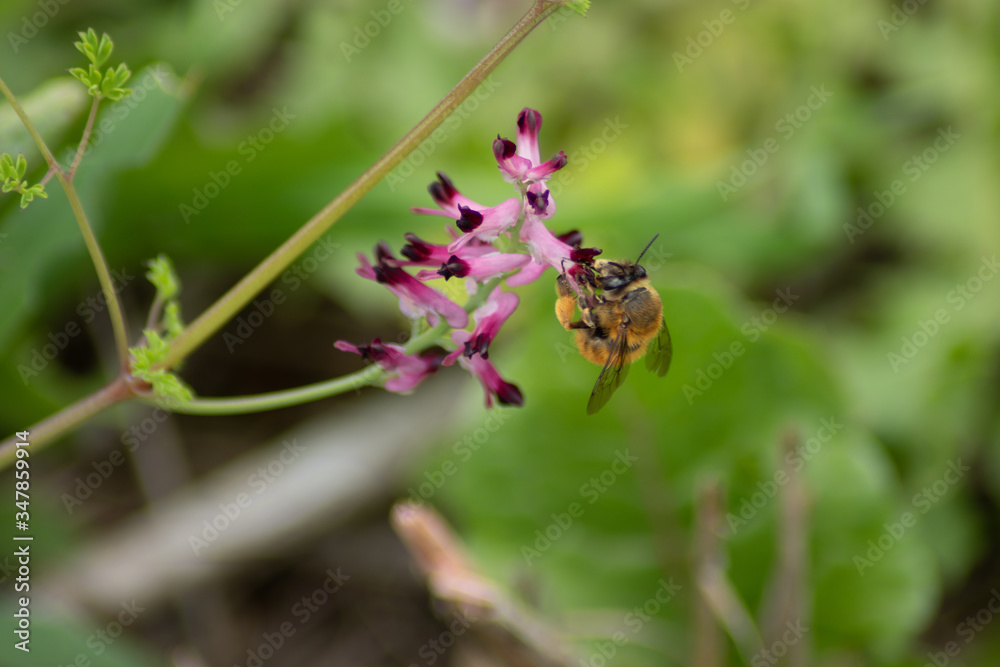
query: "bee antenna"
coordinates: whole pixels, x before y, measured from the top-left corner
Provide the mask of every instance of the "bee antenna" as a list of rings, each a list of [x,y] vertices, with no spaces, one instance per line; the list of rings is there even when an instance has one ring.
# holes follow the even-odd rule
[[[650,241],[640,254],[635,263],[638,264],[642,257],[651,246],[656,240],[659,236],[658,232]]]

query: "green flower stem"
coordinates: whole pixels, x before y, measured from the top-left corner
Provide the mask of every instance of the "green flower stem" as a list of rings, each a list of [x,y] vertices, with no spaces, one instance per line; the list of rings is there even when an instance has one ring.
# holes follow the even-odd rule
[[[121,375],[98,391],[27,429],[30,434],[29,438],[32,454],[51,442],[57,437],[79,425],[100,411],[134,396],[128,377]],[[17,439],[12,437],[0,444],[0,470],[10,466],[15,457]]]
[[[528,12],[444,98],[408,133],[384,155],[311,219],[291,237],[188,326],[170,345],[170,350],[160,366],[170,368],[185,358],[234,316],[323,234],[358,201],[422,142],[476,89],[506,56],[543,20],[563,5],[545,0],[536,0]]]
[[[385,372],[377,364],[372,364],[357,372],[334,379],[293,389],[249,396],[226,398],[202,398],[179,404],[158,404],[172,413],[206,415],[226,415],[268,411],[304,403],[348,392],[377,382]]]
[[[254,395],[226,398],[200,398],[181,404],[174,405],[158,404],[173,413],[207,415],[226,415],[258,412],[288,407],[344,393],[377,383],[385,372],[376,363],[357,372],[330,380],[293,389]],[[434,327],[411,339],[404,349],[406,354],[416,354],[440,342],[442,337],[452,328],[443,320]],[[484,284],[466,302],[464,309],[470,313],[480,306],[502,280],[499,276]]]
[[[110,272],[71,179],[62,171],[50,150],[17,100],[4,81],[0,77],[0,90],[22,122],[43,155],[48,165],[62,185],[79,226],[106,299],[115,339],[120,367],[123,371],[128,369],[128,342],[125,324],[120,303],[112,281]]]
[[[442,337],[452,328],[442,319],[437,325],[410,340],[404,348],[405,353],[411,355],[416,354],[440,342]],[[479,286],[475,294],[471,295],[463,306],[467,313],[471,313],[481,305],[507,275],[494,278],[484,284]]]
[[[67,173],[68,180],[72,181],[89,141],[96,119],[98,109],[100,105],[101,97],[94,97],[92,103],[91,108],[80,143],[70,167]]]

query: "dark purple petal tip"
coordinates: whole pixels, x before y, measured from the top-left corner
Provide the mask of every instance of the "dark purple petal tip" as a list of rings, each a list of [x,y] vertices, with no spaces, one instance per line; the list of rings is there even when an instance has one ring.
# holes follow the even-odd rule
[[[488,350],[490,342],[490,337],[484,333],[480,334],[465,342],[463,353],[465,357],[470,358],[475,354],[479,354],[482,359],[488,359]]]
[[[572,262],[579,263],[588,263],[592,262],[594,258],[602,253],[602,250],[597,248],[574,248],[569,255]]]
[[[527,193],[527,201],[536,213],[540,215],[544,213],[548,206],[549,198],[549,191],[547,190],[539,194],[536,193],[529,190]]]
[[[402,247],[400,251],[403,256],[412,261],[419,262],[427,258],[430,254],[430,248],[427,243],[423,241],[411,233],[407,233],[405,237],[408,243]]]
[[[454,255],[449,257],[448,261],[442,264],[441,268],[437,273],[447,280],[452,277],[462,278],[468,275],[470,268],[467,262]]]
[[[559,240],[568,245],[575,248],[579,248],[583,240],[583,234],[577,230],[571,230],[569,231],[557,236]]]
[[[523,406],[524,401],[522,391],[515,385],[505,381],[496,389],[496,395],[499,402],[504,405]]]
[[[471,208],[459,205],[459,210],[462,215],[456,222],[457,227],[463,232],[467,233],[479,227],[483,221],[483,215]]]
[[[436,172],[438,180],[433,182],[428,186],[428,190],[432,197],[438,204],[443,205],[449,204],[458,193],[457,189],[449,178],[441,172]]]
[[[510,140],[502,138],[498,135],[496,140],[493,143],[493,149],[495,157],[499,162],[513,157],[516,153],[516,144]]]
[[[378,263],[383,263],[387,260],[394,260],[391,250],[385,242],[380,242],[375,246],[374,253],[375,261]]]
[[[517,126],[520,131],[524,132],[537,133],[540,131],[542,123],[542,115],[536,110],[528,108],[524,108],[519,114],[517,120]]]

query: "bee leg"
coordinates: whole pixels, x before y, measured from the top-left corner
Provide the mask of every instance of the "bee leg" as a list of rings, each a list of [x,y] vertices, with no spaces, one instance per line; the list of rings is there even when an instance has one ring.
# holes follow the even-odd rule
[[[556,283],[557,295],[560,298],[572,298],[576,295],[565,276],[561,274],[557,276],[557,285]]]

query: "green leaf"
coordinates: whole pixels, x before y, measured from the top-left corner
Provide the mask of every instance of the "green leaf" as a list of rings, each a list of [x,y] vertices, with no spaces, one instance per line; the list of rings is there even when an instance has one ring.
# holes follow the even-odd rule
[[[126,89],[121,87],[127,82],[131,75],[130,69],[122,62],[117,69],[109,68],[104,75],[100,85],[101,95],[111,100],[116,101],[131,93],[131,89]]]
[[[103,33],[96,50],[96,60],[95,65],[100,66],[108,59],[113,49],[113,43],[110,37],[107,33]]]
[[[20,208],[23,209],[36,197],[47,199],[48,195],[44,190],[44,186],[40,184],[35,185],[22,190],[21,197]]]
[[[96,32],[90,27],[86,32],[78,32],[81,42],[74,42],[74,46],[86,57],[93,63],[95,59],[95,50],[97,42]]]
[[[18,180],[22,179],[26,171],[27,167],[27,163],[23,155],[24,154],[19,154],[15,165],[16,177]]]
[[[565,4],[585,18],[590,6],[590,0],[570,0]]]
[[[99,40],[95,31],[91,28],[84,32],[78,32],[81,42],[74,42],[74,45],[94,66],[99,67],[108,59],[113,49],[113,43],[109,35],[104,32]]]
[[[190,401],[193,397],[191,390],[174,374],[162,368],[153,369],[154,366],[165,358],[168,348],[168,343],[154,331],[147,328],[144,332],[146,344],[129,350],[132,358],[132,376],[150,383],[157,397],[174,401]]]
[[[174,374],[163,369],[159,369],[152,372],[147,380],[152,384],[154,392],[160,398],[174,401],[187,402],[193,400],[193,392]]]
[[[89,77],[87,70],[77,67],[75,68],[71,68],[68,70],[71,75],[85,85],[89,87],[91,85]]]
[[[12,158],[8,153],[3,153],[0,157],[0,176],[7,180],[16,178],[16,172]]]
[[[153,284],[157,291],[156,297],[166,302],[176,297],[180,289],[180,284],[171,261],[167,255],[161,254],[146,263],[150,270],[146,274],[146,278]]]

